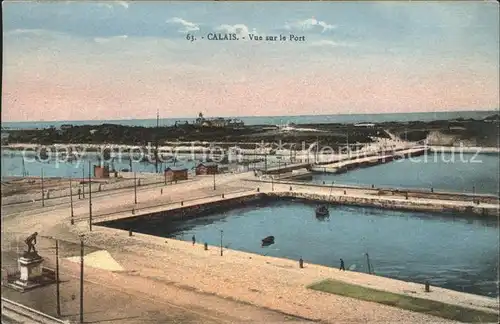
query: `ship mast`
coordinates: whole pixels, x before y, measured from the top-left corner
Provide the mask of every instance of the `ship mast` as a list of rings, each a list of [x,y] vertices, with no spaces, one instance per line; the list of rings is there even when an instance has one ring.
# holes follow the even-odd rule
[[[156,131],[155,142],[155,169],[157,174],[158,172],[158,158],[159,160],[158,151],[158,139],[159,121],[159,110],[157,109]]]

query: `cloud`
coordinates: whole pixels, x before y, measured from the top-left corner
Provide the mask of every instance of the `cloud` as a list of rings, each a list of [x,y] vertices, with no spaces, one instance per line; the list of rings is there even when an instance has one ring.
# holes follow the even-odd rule
[[[19,40],[28,38],[31,39],[38,39],[42,40],[66,38],[69,38],[69,35],[63,32],[56,31],[52,30],[42,29],[13,29],[15,30],[5,31],[3,35],[11,40]]]
[[[97,3],[97,6],[102,7],[108,8],[109,9],[113,9],[115,5],[120,6],[126,9],[130,8],[129,7],[129,3],[125,1],[111,1],[113,2]],[[67,2],[71,3],[71,1],[66,2],[69,3]]]
[[[255,36],[259,35],[254,27],[251,32],[248,27],[246,25],[242,24],[229,25],[227,24],[223,24],[219,26],[214,28],[214,30],[221,32],[238,34],[236,35],[241,36],[247,36],[250,34],[257,35]]]
[[[325,32],[336,28],[336,26],[329,24],[324,21],[320,21],[316,19],[314,17],[309,19],[308,19],[291,23],[286,23],[285,25],[285,29],[288,30],[303,30],[301,31],[314,30],[319,28],[323,28],[321,32]]]
[[[123,40],[128,38],[128,36],[126,35],[121,35],[119,36],[115,36],[104,38],[100,37],[94,38],[94,41],[97,43],[107,43],[114,40]]]
[[[182,25],[181,26],[181,27],[178,31],[182,33],[198,31],[200,30],[199,25],[195,23],[187,21],[187,20],[181,18],[175,17],[172,18],[167,20],[166,22],[170,24]]]
[[[126,9],[130,8],[129,7],[129,3],[125,1],[117,1],[117,4],[125,8]]]

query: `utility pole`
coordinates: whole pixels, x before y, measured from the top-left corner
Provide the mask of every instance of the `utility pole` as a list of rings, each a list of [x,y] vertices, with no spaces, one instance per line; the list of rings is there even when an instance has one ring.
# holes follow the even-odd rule
[[[319,146],[319,138],[317,135],[316,145],[315,160],[316,165],[318,162]]]
[[[134,203],[137,204],[137,183],[136,172],[134,172]]]
[[[73,202],[72,185],[72,174],[70,177],[70,205],[71,215],[70,213],[71,219],[71,225],[75,224],[74,223],[74,217]]]
[[[92,206],[91,185],[91,162],[89,159],[89,171],[88,175],[89,185],[89,230],[92,231]]]
[[[82,165],[82,197],[85,198],[85,184],[84,186],[85,175],[84,168],[85,164],[83,162]]]
[[[223,256],[223,230],[220,230],[221,234],[220,249],[220,255]]]
[[[41,183],[42,199],[42,207],[46,206],[45,205],[44,188],[44,178],[43,167],[41,170]]]
[[[158,144],[159,146],[158,139],[159,121],[159,111],[157,108],[157,119],[156,128],[155,145],[155,165],[156,173],[158,173],[158,152]]]
[[[84,247],[83,234],[81,237],[81,241],[80,262],[80,323],[84,323],[83,314],[83,307],[84,299],[83,301],[84,293],[84,279],[83,281],[84,275]]]
[[[57,238],[55,242],[56,262],[56,308],[56,312],[58,317],[62,316],[61,315],[60,302],[60,289],[59,270],[59,256],[58,241]]]

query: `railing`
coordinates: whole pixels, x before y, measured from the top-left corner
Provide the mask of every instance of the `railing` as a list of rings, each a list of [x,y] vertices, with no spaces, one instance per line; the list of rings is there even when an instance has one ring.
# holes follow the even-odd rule
[[[6,320],[10,320],[14,323],[36,323],[51,324],[55,323],[59,324],[68,324],[72,323],[68,320],[61,320],[36,310],[2,297],[2,323],[5,316]]]

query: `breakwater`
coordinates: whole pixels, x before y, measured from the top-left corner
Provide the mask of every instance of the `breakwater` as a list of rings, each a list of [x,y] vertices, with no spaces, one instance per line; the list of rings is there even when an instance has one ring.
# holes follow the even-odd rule
[[[351,157],[345,160],[341,160],[327,164],[323,164],[320,166],[314,166],[309,169],[313,172],[333,173],[337,174],[344,173],[350,170],[363,167],[368,167],[386,163],[406,158],[420,156],[426,154],[430,149],[425,147],[423,148],[416,148],[390,152],[389,154],[385,152],[380,152],[380,155],[378,154],[360,157]]]
[[[267,193],[271,196],[290,198],[296,198],[321,202],[327,202],[331,204],[342,205],[349,205],[367,207],[371,207],[394,210],[418,211],[423,212],[457,213],[483,215],[482,216],[498,217],[499,213],[498,206],[490,205],[487,206],[475,205],[455,204],[454,201],[436,200],[400,199],[386,199],[379,197],[374,197],[346,195],[334,195],[311,193],[288,191],[281,191],[283,192]]]

